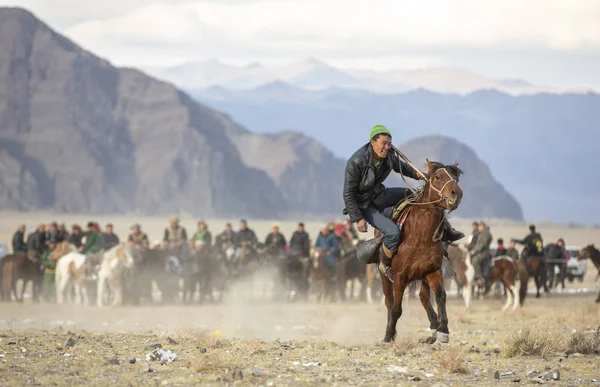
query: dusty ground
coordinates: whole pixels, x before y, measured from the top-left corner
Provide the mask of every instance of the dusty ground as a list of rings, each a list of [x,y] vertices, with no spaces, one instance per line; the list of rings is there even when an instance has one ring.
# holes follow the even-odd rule
[[[586,287],[593,293],[552,295],[541,299],[528,298],[523,309],[515,313],[501,313],[501,299],[477,300],[472,310],[465,313],[461,299],[449,296],[450,344],[419,344],[420,339],[428,336],[426,316],[418,300],[411,296],[398,325],[399,336],[395,345],[382,345],[386,313],[382,304],[318,305],[296,304],[292,305],[239,302],[226,305],[184,306],[147,306],[135,308],[102,309],[52,305],[0,304],[0,386],[85,384],[96,385],[180,385],[248,383],[257,385],[356,384],[376,385],[409,384],[425,385],[446,384],[486,385],[509,384],[598,385],[600,378],[600,356],[593,351],[600,350],[600,338],[594,333],[600,324],[600,305],[592,303],[598,291],[593,291],[596,272],[590,262],[585,282],[568,284],[568,288]],[[168,221],[167,217],[72,215],[2,213],[0,217],[0,241],[8,242],[18,224],[25,223],[30,231],[40,222],[60,221],[85,225],[91,218],[103,225],[112,222],[118,235],[125,239],[131,224],[139,221],[152,240],[160,239]],[[569,245],[600,244],[600,230],[564,228],[537,225],[547,242],[563,236]],[[491,222],[493,238],[523,237],[527,232],[527,224],[498,222]],[[145,361],[153,343],[178,354],[174,362]],[[249,225],[261,240],[269,232],[271,221],[250,220]],[[221,232],[227,219],[208,220],[212,232]],[[307,231],[315,237],[323,221],[306,221]],[[280,222],[282,231],[289,237],[295,228],[296,221]],[[462,231],[469,232],[470,220],[454,219],[453,224]],[[182,224],[192,233],[197,220],[183,215]],[[547,380],[555,370],[560,371],[559,380]],[[237,219],[230,219],[237,230]]]
[[[5,304],[0,307],[0,385],[17,386],[33,384],[152,385],[180,385],[245,383],[262,385],[353,384],[381,385],[402,384],[484,385],[507,384],[545,383],[556,385],[600,385],[600,356],[593,350],[600,350],[600,337],[596,332],[600,325],[600,306],[593,303],[594,295],[553,295],[543,299],[528,299],[523,310],[511,313],[500,313],[502,301],[498,299],[475,301],[473,310],[465,312],[460,300],[453,296],[449,301],[451,340],[449,344],[420,344],[419,339],[428,336],[425,313],[417,299],[410,297],[398,326],[400,334],[395,345],[381,345],[385,320],[385,311],[382,305],[235,304],[220,306],[175,306],[105,309],[47,305]],[[153,343],[178,355],[173,362],[145,361]],[[552,377],[555,370],[559,370],[559,380],[544,380]]]

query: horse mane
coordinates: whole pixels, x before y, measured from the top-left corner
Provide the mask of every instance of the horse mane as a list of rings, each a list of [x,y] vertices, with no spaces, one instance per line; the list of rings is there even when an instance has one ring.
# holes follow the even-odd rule
[[[67,241],[63,241],[59,243],[55,246],[55,247],[51,254],[51,258],[55,260],[60,258],[68,253],[72,251],[77,251],[72,244]]]
[[[430,175],[427,177],[431,177],[437,170],[442,169],[446,169],[449,173],[453,175],[458,179],[464,172],[458,167],[458,163],[447,165],[444,164],[440,162],[435,161],[431,161],[427,160],[431,168]]]

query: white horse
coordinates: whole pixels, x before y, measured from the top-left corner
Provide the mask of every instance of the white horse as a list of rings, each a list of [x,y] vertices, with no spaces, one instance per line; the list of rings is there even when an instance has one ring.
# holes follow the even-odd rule
[[[70,304],[76,304],[79,300],[82,305],[88,305],[88,297],[86,288],[84,283],[85,277],[85,270],[86,256],[77,252],[70,252],[60,258],[57,262],[55,271],[56,295],[57,304],[65,304],[65,292],[67,292]],[[76,299],[73,299],[73,295],[70,289],[74,289]]]
[[[103,307],[103,296],[108,289],[113,295],[113,301],[111,306],[123,305],[123,292],[121,280],[124,269],[130,269],[134,267],[134,261],[131,249],[133,248],[124,242],[113,247],[104,253],[98,274],[97,291],[97,307]],[[109,288],[107,289],[107,284]]]

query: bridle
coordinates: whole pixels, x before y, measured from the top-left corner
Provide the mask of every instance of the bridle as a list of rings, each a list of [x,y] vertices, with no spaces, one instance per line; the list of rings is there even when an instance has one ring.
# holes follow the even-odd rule
[[[451,175],[447,170],[445,167],[444,168],[440,168],[446,173],[449,178],[444,184],[441,189],[437,189],[433,184],[433,183],[431,179],[427,179],[427,183],[429,184],[429,188],[430,194],[431,196],[431,191],[432,189],[438,194],[440,198],[437,202],[447,201],[451,200],[449,197],[444,195],[443,192],[447,185],[452,182],[458,182]]]

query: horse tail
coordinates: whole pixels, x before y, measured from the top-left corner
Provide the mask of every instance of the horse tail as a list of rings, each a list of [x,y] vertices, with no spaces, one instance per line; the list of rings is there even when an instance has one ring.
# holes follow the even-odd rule
[[[517,269],[518,267],[517,277],[520,283],[519,294],[519,305],[522,306],[526,297],[529,277],[529,274],[526,267],[522,263],[517,261]]]

